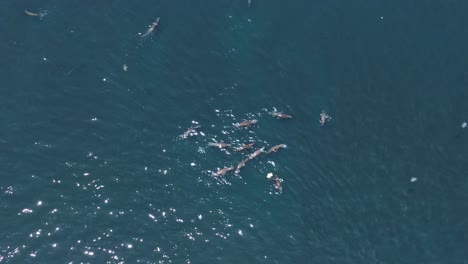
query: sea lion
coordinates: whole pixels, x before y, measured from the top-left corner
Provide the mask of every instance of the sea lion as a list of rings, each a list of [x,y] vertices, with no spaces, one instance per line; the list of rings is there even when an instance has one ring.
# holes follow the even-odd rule
[[[188,130],[181,135],[179,137],[184,139],[197,133],[196,129],[200,128],[200,126],[198,125],[194,126],[193,126],[189,128],[188,129]]]
[[[36,13],[25,10],[24,10],[27,15],[37,17],[37,16],[41,16],[41,14],[40,13]]]
[[[142,38],[147,36],[155,30],[159,24],[160,18],[157,18],[156,21],[151,24],[148,29],[145,33],[141,35]]]
[[[235,124],[236,127],[246,127],[246,128],[251,126],[251,125],[256,123],[259,121],[255,119],[252,120],[245,120],[239,123]]]
[[[272,180],[274,181],[274,185],[275,189],[279,191],[280,193],[282,190],[282,179],[277,176],[274,176]]]
[[[209,141],[208,146],[215,147],[223,148],[231,146],[231,144],[224,143],[220,142],[221,143],[214,142],[210,142]]]
[[[245,150],[250,148],[256,143],[250,143],[248,144],[244,144],[241,146],[237,148],[236,149],[237,152]]]
[[[291,115],[285,114],[281,112],[273,111],[268,114],[272,115],[273,117],[277,117],[279,119],[291,119],[292,117]]]
[[[321,126],[324,126],[326,122],[327,122],[332,119],[331,118],[331,117],[324,112],[326,111],[322,111],[322,113],[320,115],[320,122]]]
[[[269,149],[266,153],[267,154],[271,153],[272,152],[276,152],[281,148],[285,148],[288,146],[285,144],[281,144],[274,146]]]
[[[213,173],[213,176],[217,177],[225,175],[226,173],[234,169],[232,166],[230,167],[226,167],[217,171],[216,173]]]
[[[246,163],[249,159],[248,158],[243,160],[237,165],[235,172],[236,173],[238,173],[242,167],[244,167]]]
[[[253,159],[260,155],[263,151],[264,153],[264,148],[266,147],[263,147],[257,150],[248,157],[249,160]]]
[[[273,173],[268,173],[267,178],[268,179],[274,181],[274,186],[277,191],[281,192],[282,190],[282,184],[283,180],[276,175],[273,175]]]

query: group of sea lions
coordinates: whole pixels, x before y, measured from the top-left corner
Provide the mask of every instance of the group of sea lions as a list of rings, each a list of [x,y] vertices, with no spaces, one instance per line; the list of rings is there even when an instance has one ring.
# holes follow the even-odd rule
[[[232,166],[222,168],[217,171],[211,174],[215,177],[220,177],[233,170],[237,174],[246,164],[247,162],[252,160],[258,157],[265,152],[266,155],[277,151],[282,148],[287,148],[286,144],[279,144],[272,147],[267,151],[265,151],[265,147],[258,148],[247,157],[239,162],[236,167]],[[248,129],[259,121],[255,119],[245,120],[241,122],[234,124],[235,127],[240,128],[244,128]],[[293,116],[274,110],[276,111],[269,112],[270,115],[279,119],[289,119]],[[255,142],[251,142],[249,143],[245,143],[235,149],[236,152],[244,151],[252,148],[255,144]],[[211,142],[207,145],[213,147],[226,148],[231,147],[231,144],[226,143],[222,142]],[[283,181],[276,176],[276,177],[270,179],[274,180],[274,185],[277,190],[281,191],[282,188],[281,183]]]
[[[265,147],[258,148],[247,157],[239,162],[236,167],[232,166],[222,168],[215,172],[211,172],[213,177],[220,177],[226,175],[228,172],[233,171],[237,174],[246,164],[248,162],[258,157],[264,153],[267,155],[287,147],[287,144],[279,144],[272,147],[267,151],[265,151]],[[283,180],[276,175],[269,173],[267,176],[268,179],[273,181],[274,188],[279,191],[283,190],[282,189],[282,184]],[[196,135],[199,133],[204,135],[202,131],[198,132],[197,129],[201,127],[198,125],[194,125],[196,126],[189,127],[186,132],[179,136],[182,139],[192,136]],[[238,123],[232,124],[237,128],[241,128],[248,129],[259,121],[255,119],[251,119],[249,120],[244,120]],[[231,143],[219,142],[209,142],[208,145],[210,147],[214,147],[222,149],[226,149],[231,147]],[[293,117],[282,112],[278,112],[276,109],[268,114],[279,119],[290,119]],[[255,142],[249,142],[241,145],[233,149],[237,152],[245,151],[252,148],[255,144]],[[322,126],[332,118],[323,111],[320,115],[320,126]]]

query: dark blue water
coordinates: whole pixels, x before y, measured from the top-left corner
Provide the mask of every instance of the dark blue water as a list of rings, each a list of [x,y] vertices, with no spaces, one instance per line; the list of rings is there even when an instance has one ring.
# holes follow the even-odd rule
[[[0,263],[422,263],[468,263],[468,231],[467,131],[460,126],[468,117],[468,32],[467,3],[460,1],[305,1],[253,1],[249,8],[246,1],[64,1],[0,1],[0,124]],[[255,140],[255,149],[285,143],[288,148],[251,160],[238,174],[231,172],[217,179],[211,175],[220,168],[234,166],[254,151],[238,152],[207,147],[208,142],[223,141],[235,146]],[[265,176],[271,172],[283,178],[283,190],[279,193]],[[153,34],[143,39],[139,35],[159,16],[162,22]],[[291,120],[276,120],[267,113],[275,108],[293,116]],[[251,129],[237,129],[232,125],[245,119],[259,120]],[[183,139],[178,137],[194,124],[202,125],[197,135]],[[321,128],[318,118],[324,109],[333,119]],[[25,15],[24,10],[45,14],[42,18]]]

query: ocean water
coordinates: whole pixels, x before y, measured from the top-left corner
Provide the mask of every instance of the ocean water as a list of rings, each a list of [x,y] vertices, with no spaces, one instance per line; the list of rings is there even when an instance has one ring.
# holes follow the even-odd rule
[[[267,1],[253,0],[249,8],[247,0],[175,1],[57,1],[5,1],[0,1],[0,122],[0,262],[5,263],[439,263],[468,263],[468,203],[467,159],[468,131],[460,126],[468,119],[468,42],[467,19],[468,1],[347,1],[327,0]],[[283,143],[288,147],[250,161],[238,174],[231,172],[217,179],[211,175],[220,168],[234,166],[256,149]],[[255,142],[254,149],[239,153],[230,148],[223,150],[207,147],[208,142],[227,142],[236,147],[245,142]],[[270,171],[283,179],[283,191],[277,192],[266,176]],[[139,37],[158,16],[162,22],[148,38]],[[249,129],[238,129],[232,125],[247,118],[259,121]],[[293,115],[291,120],[278,120],[267,114],[274,109]],[[198,123],[198,134],[184,139],[178,136]],[[324,127],[318,121],[323,110],[333,118]],[[39,18],[26,15],[23,10],[44,14]]]

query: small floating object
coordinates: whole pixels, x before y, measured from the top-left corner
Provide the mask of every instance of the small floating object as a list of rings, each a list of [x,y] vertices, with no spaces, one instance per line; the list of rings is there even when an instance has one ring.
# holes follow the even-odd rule
[[[269,179],[273,177],[273,173],[268,173],[267,175],[267,179]]]
[[[123,70],[126,71],[128,70],[128,67],[125,63],[123,66]]]
[[[467,122],[463,122],[461,125],[462,128],[466,128],[467,126]]]
[[[416,182],[417,180],[417,178],[416,177],[412,177],[410,181],[411,182]]]

